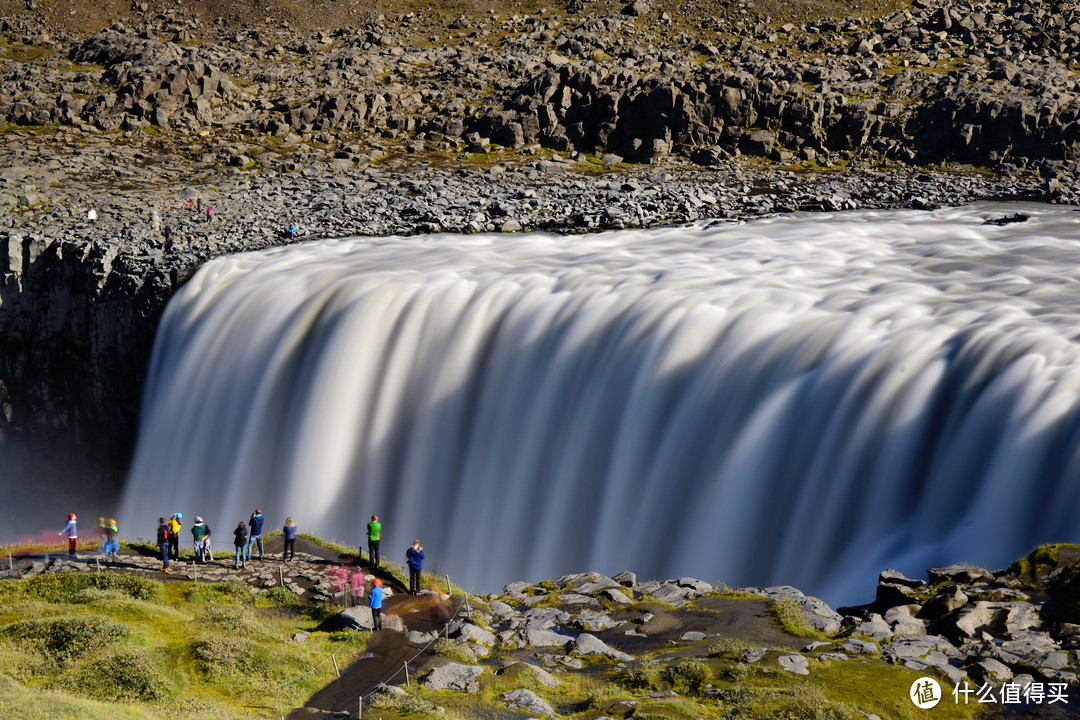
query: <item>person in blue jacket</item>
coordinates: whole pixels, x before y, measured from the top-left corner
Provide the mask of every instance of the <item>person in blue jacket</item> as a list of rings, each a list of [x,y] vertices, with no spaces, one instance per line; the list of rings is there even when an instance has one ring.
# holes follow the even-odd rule
[[[283,561],[295,559],[295,544],[297,533],[296,524],[291,516],[286,518],[283,528],[284,546],[282,559]]]
[[[425,556],[419,539],[416,539],[406,553],[410,579],[410,594],[418,595],[420,591],[420,583],[422,566],[422,562]]]
[[[263,560],[263,546],[261,537],[263,524],[264,519],[260,509],[256,508],[249,521],[250,533],[245,552],[245,561],[251,559],[251,551],[253,546],[257,544],[259,552],[259,559]]]
[[[369,596],[369,608],[371,611],[375,630],[382,630],[381,619],[381,610],[383,598],[383,591],[381,579],[377,578],[373,582],[373,586]]]

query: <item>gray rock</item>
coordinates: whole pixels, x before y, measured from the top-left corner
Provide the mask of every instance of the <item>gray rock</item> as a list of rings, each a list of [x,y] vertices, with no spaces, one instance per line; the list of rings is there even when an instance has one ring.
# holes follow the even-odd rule
[[[767,655],[769,651],[769,648],[758,647],[756,648],[749,648],[743,651],[740,657],[743,662],[748,663],[755,663],[759,661]]]
[[[794,674],[805,675],[809,675],[808,665],[808,661],[804,656],[792,654],[781,656],[778,660],[780,667],[786,671]]]
[[[477,626],[470,623],[466,623],[461,626],[461,628],[452,636],[460,640],[490,647],[496,644],[497,639],[495,634],[483,628]]]
[[[529,689],[515,689],[504,693],[499,696],[502,703],[506,705],[509,709],[533,714],[546,716],[553,715],[554,711],[550,705]]]
[[[598,638],[588,633],[584,633],[578,636],[571,649],[570,654],[579,656],[584,655],[597,655],[609,657],[624,662],[631,662],[635,659],[630,655],[614,649],[610,647]]]
[[[438,690],[453,690],[458,692],[473,693],[479,690],[478,678],[484,671],[483,667],[451,662],[434,669],[423,681],[424,688]]]

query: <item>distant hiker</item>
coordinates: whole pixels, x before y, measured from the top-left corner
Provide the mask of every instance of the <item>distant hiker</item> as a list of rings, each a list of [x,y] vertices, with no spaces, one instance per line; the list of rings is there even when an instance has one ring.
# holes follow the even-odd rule
[[[151,210],[151,223],[153,232],[157,233],[160,229],[161,223],[161,218],[160,213],[157,209]]]
[[[163,565],[162,572],[169,572],[169,527],[164,518],[162,516],[159,520],[159,525],[157,531],[157,543],[162,556]]]
[[[250,537],[247,543],[245,559],[250,561],[252,548],[256,543],[259,551],[259,559],[263,560],[262,530],[264,519],[260,509],[257,507],[248,522],[250,529]]]
[[[207,205],[205,213],[206,222],[211,222],[213,215],[213,210],[211,206]]]
[[[288,239],[295,239],[297,235],[297,228],[295,224],[290,224],[287,229],[287,235]]]
[[[383,596],[383,591],[381,579],[377,578],[373,582],[373,586],[369,598],[369,608],[371,612],[375,630],[382,630],[381,619],[381,611]]]
[[[371,521],[367,525],[367,533],[369,556],[369,566],[373,568],[379,567],[381,562],[379,546],[382,537],[381,528],[378,515],[372,515]]]
[[[118,543],[118,531],[117,524],[115,519],[107,519],[104,524],[105,536],[104,553],[106,562],[116,562],[119,548]]]
[[[96,209],[90,208],[87,213],[87,217],[88,221],[95,221],[98,217]]]
[[[208,534],[208,529],[201,517],[196,516],[191,531],[193,538],[193,550],[196,563],[204,562],[204,556],[205,540]]]
[[[125,223],[121,228],[119,232],[119,239],[122,241],[131,241],[131,235],[129,227]]]
[[[168,252],[173,252],[172,230],[171,226],[167,223],[164,227],[163,232],[165,244],[165,250]]]
[[[106,536],[106,519],[103,517],[99,517],[99,524],[96,533],[101,537],[102,541],[101,550],[104,555],[105,550]]]
[[[284,541],[284,547],[282,560],[292,560],[295,556],[295,545],[297,530],[295,523],[291,516],[286,518],[283,529]]]
[[[201,213],[202,211],[202,201],[201,197],[198,197],[196,201],[196,209],[197,213]]]
[[[192,237],[190,233],[187,236],[187,248],[189,253],[193,252],[192,251]]]
[[[67,522],[63,529],[57,535],[66,536],[68,540],[68,551],[69,557],[76,558],[77,534],[76,514],[70,512],[67,517]]]
[[[244,522],[240,521],[237,528],[234,530],[235,560],[234,568],[239,568],[244,561],[244,552],[248,537],[247,529]]]
[[[410,579],[410,593],[414,595],[418,595],[420,591],[420,586],[422,562],[425,556],[421,545],[419,539],[416,539],[406,553]]]
[[[179,546],[180,530],[182,526],[182,513],[177,513],[170,517],[168,525],[169,532],[168,543],[168,548],[170,557],[175,560],[179,560]]]
[[[204,523],[206,530],[203,540],[203,561],[208,562],[213,561],[212,546],[211,535],[212,537],[212,531],[208,524]]]

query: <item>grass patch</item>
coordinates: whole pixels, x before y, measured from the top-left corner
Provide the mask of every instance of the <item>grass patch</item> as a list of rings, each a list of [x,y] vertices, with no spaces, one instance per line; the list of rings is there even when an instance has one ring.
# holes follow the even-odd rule
[[[806,621],[801,608],[798,603],[789,598],[783,598],[773,602],[769,608],[769,614],[781,629],[790,635],[807,639],[824,640],[828,637],[811,627]]]

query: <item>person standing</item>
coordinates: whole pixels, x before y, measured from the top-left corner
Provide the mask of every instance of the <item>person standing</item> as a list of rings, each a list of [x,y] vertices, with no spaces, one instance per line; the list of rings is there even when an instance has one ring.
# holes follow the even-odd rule
[[[419,539],[416,539],[406,553],[409,572],[410,594],[414,595],[418,595],[420,591],[420,585],[422,562],[425,556],[421,545]]]
[[[248,536],[247,529],[243,521],[240,521],[237,528],[234,531],[235,559],[234,568],[239,568],[244,561],[245,546],[247,545]]]
[[[162,572],[169,572],[169,526],[162,516],[159,520],[159,525],[157,531],[157,543],[162,556],[163,565]]]
[[[379,548],[382,535],[381,530],[381,524],[379,520],[379,515],[372,515],[371,521],[367,525],[367,533],[369,556],[369,566],[372,568],[379,568],[381,561]]]
[[[377,578],[373,582],[373,586],[369,596],[369,608],[371,612],[375,631],[382,630],[381,619],[381,610],[383,598],[383,591],[381,579]]]
[[[205,213],[206,221],[207,223],[211,222],[213,215],[213,210],[211,206],[207,205]]]
[[[202,200],[201,196],[197,198],[196,203],[196,209],[197,213],[201,213],[202,211]]]
[[[182,513],[177,513],[170,517],[168,524],[169,533],[168,542],[168,549],[171,559],[175,560],[179,560],[179,546],[180,530],[182,526]]]
[[[212,543],[211,539],[212,531],[208,524],[204,523],[206,531],[203,540],[203,561],[206,563],[213,561],[212,547]]]
[[[204,542],[207,535],[207,527],[200,516],[196,516],[191,531],[193,538],[193,551],[195,555],[195,563],[204,562]]]
[[[104,531],[105,540],[103,550],[105,557],[105,562],[117,562],[118,544],[118,529],[115,519],[108,519],[103,523],[102,527]]]
[[[67,522],[63,529],[57,534],[68,538],[68,554],[70,558],[76,558],[77,534],[77,519],[75,513],[69,513],[67,517]]]
[[[263,560],[263,546],[261,537],[264,519],[260,509],[257,507],[248,522],[250,529],[250,537],[247,543],[246,555],[245,560],[251,560],[251,550],[253,545],[257,544],[259,552],[259,559]]]
[[[295,559],[295,545],[297,530],[295,523],[291,516],[286,518],[283,529],[284,540],[283,561]]]

